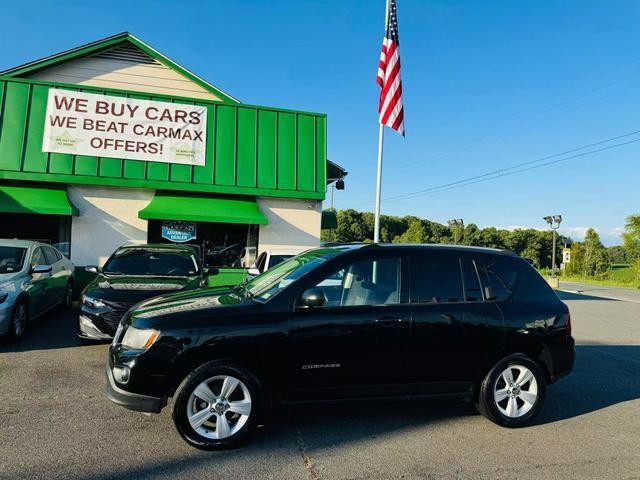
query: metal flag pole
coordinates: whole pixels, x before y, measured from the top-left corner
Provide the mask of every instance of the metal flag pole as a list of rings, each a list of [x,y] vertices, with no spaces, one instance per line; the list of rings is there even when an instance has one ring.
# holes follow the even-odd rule
[[[379,243],[380,239],[380,220],[381,198],[382,176],[383,143],[384,133],[384,125],[380,122],[379,129],[378,154],[377,161],[377,172],[376,195],[375,217],[374,228],[374,243]]]
[[[375,217],[374,226],[374,243],[380,243],[380,220],[381,198],[382,176],[383,143],[384,135],[384,124],[380,123],[379,126],[379,136],[378,147],[377,168],[376,195]],[[385,23],[385,37],[386,35],[386,30],[388,25],[389,5],[389,0],[386,0]]]

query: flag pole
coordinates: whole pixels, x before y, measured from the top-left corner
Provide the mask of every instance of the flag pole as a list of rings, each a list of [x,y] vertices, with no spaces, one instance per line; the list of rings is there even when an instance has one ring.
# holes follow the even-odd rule
[[[374,232],[374,243],[380,243],[380,218],[381,198],[382,176],[383,145],[384,131],[384,125],[380,122],[379,127],[378,154],[377,161],[377,172],[376,195],[375,213]]]
[[[384,124],[380,122],[379,127],[378,152],[377,163],[376,197],[374,228],[374,243],[380,243],[380,220],[381,198],[382,176],[383,145],[384,133]],[[389,8],[389,0],[386,0],[385,17],[385,35],[388,24]]]

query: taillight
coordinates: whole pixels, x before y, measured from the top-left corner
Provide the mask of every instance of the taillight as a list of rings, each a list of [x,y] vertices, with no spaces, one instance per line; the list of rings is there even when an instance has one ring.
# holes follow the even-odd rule
[[[564,303],[565,308],[565,312],[563,315],[564,322],[567,334],[567,335],[571,335],[572,331],[571,319],[571,315],[568,306]]]

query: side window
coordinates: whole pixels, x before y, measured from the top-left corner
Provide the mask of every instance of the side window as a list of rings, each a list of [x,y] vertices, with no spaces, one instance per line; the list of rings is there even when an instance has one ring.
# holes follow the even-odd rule
[[[506,261],[499,259],[488,259],[484,261],[476,262],[482,284],[485,289],[485,294],[487,300],[500,301],[504,301],[510,297],[516,282],[517,275],[516,266]]]
[[[481,302],[483,299],[477,271],[476,270],[475,262],[467,257],[461,260],[464,291],[464,299],[468,302]]]
[[[325,306],[329,307],[344,306],[357,306],[395,304],[400,302],[401,259],[397,258],[384,258],[382,259],[370,259],[358,261],[332,273],[318,283],[316,287],[322,289],[327,300]]]
[[[422,256],[414,258],[411,264],[412,280],[412,301],[418,303],[454,303],[463,301],[463,287],[460,266],[458,257],[440,256]]]
[[[38,265],[43,265],[47,264],[47,263],[40,247],[37,247],[33,252],[31,260],[31,264],[30,264],[32,268]]]
[[[46,246],[47,247],[42,247],[46,261],[47,265],[52,265],[58,261],[59,260],[53,248]]]

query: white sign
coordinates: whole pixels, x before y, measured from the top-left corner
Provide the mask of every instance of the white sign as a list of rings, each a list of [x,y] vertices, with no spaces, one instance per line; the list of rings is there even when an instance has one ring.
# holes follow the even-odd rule
[[[60,153],[194,165],[205,165],[207,111],[206,107],[118,97],[51,88],[49,92],[42,151]]]

